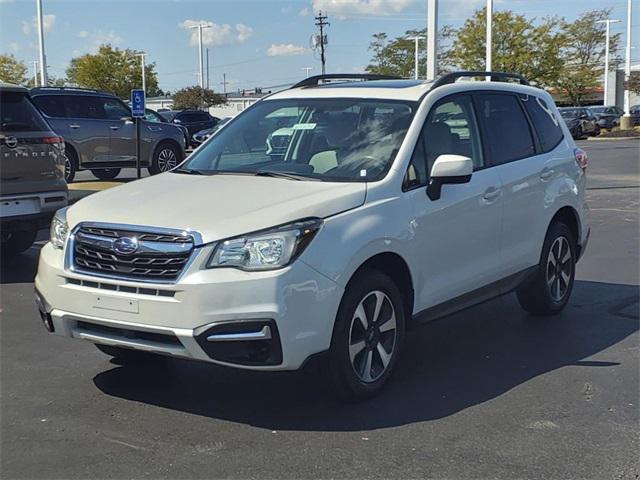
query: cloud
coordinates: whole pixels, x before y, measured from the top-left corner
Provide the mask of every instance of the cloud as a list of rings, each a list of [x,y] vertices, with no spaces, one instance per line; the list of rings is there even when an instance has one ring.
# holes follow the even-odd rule
[[[299,11],[298,15],[304,17],[308,16],[309,14],[310,13],[308,8],[306,7]]]
[[[313,11],[320,11],[329,13],[343,19],[351,15],[357,15],[362,14],[384,16],[401,12],[414,3],[414,0],[312,0]]]
[[[12,42],[8,44],[9,48],[13,51],[16,52],[22,49],[19,43],[15,42]]]
[[[479,8],[486,6],[486,0],[450,0],[446,2],[441,2],[442,5],[439,12],[440,17],[444,19],[455,20],[464,20],[470,16],[473,12]],[[499,1],[495,3],[500,3]]]
[[[202,28],[202,35],[203,45],[214,46],[228,45],[238,43],[243,43],[251,37],[254,29],[242,23],[236,24],[234,28],[228,24],[219,25],[212,22],[201,20],[186,20],[178,25],[182,28],[187,29],[191,31],[190,42],[192,46],[198,45],[198,29],[194,27],[200,24],[207,25],[207,28]]]
[[[82,30],[76,35],[80,38],[87,38],[89,36],[89,32],[85,30]]]
[[[52,30],[55,24],[56,18],[56,14],[43,14],[43,29],[45,33],[46,33]],[[37,20],[35,15],[30,22],[24,20],[20,23],[22,23],[22,30],[25,35],[30,35],[32,31],[37,32]]]
[[[88,35],[95,51],[101,45],[106,44],[117,45],[121,43],[123,39],[113,31],[105,31],[99,30]]]
[[[290,43],[288,44],[273,44],[268,48],[267,53],[268,56],[290,56],[299,55],[307,53],[308,49]]]

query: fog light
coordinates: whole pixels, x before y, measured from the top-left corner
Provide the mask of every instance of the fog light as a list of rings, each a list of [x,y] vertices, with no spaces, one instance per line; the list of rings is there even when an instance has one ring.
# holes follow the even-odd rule
[[[36,302],[40,315],[42,321],[45,327],[48,332],[54,332],[54,327],[51,316],[47,311],[46,303],[37,290],[35,292],[35,298]]]

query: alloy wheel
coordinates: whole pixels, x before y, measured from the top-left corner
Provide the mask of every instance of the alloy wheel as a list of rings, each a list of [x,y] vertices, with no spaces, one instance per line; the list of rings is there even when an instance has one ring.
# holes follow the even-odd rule
[[[164,172],[176,167],[177,165],[177,159],[175,154],[173,150],[169,148],[164,148],[159,152],[157,161],[158,167],[161,172]]]
[[[64,176],[65,180],[69,179],[71,172],[71,161],[68,159],[70,158],[65,157],[64,170]]]
[[[548,255],[546,273],[546,279],[552,299],[556,302],[561,302],[567,294],[569,288],[573,268],[572,253],[568,240],[563,236],[556,238],[552,245]]]
[[[385,293],[376,290],[368,293],[359,303],[352,318],[349,335],[349,355],[352,367],[358,378],[365,383],[372,383],[381,377],[387,369],[395,352],[397,337],[397,331],[395,309],[390,299]]]

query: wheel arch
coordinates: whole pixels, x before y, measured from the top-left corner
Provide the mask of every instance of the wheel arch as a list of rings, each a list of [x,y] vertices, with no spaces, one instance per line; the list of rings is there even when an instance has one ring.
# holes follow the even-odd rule
[[[580,257],[581,241],[581,225],[578,213],[572,206],[564,206],[557,211],[552,218],[547,228],[547,232],[555,222],[560,222],[568,226],[574,235],[577,250],[578,258]]]
[[[150,166],[152,165],[155,157],[161,147],[165,145],[170,145],[177,149],[180,155],[179,164],[183,161],[185,157],[185,153],[182,147],[179,142],[172,138],[161,138],[156,144],[152,150],[148,161]]]
[[[81,158],[79,152],[79,150],[73,143],[66,139],[64,139],[65,146],[65,150],[68,149],[74,153],[75,157],[76,163],[76,169],[80,170]]]

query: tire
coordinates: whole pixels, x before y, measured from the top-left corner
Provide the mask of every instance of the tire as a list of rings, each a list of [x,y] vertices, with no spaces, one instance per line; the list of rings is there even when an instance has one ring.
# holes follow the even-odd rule
[[[15,255],[24,252],[32,246],[36,238],[37,230],[23,230],[9,233],[6,239],[2,239],[1,245],[2,255]]]
[[[591,136],[595,136],[593,137],[600,135],[601,131],[601,129],[597,124]]]
[[[536,271],[529,281],[519,287],[516,292],[518,300],[523,309],[533,315],[540,316],[554,315],[560,313],[566,305],[570,297],[574,283],[576,258],[576,240],[572,232],[567,225],[556,221],[550,227],[545,240],[540,261]]]
[[[403,298],[393,280],[386,274],[373,270],[360,273],[350,281],[346,289],[337,314],[328,356],[327,378],[333,392],[341,399],[351,401],[363,400],[372,397],[380,392],[391,376],[398,360],[404,338],[405,324],[405,315]],[[377,308],[378,316],[371,321]]]
[[[178,147],[168,142],[162,142],[156,149],[154,153],[151,166],[149,168],[149,172],[153,175],[167,171],[175,167],[182,161],[183,157],[182,153]]]
[[[97,349],[103,353],[112,357],[121,363],[127,364],[142,363],[146,363],[152,361],[160,361],[165,359],[164,356],[157,354],[125,348],[108,345],[99,344],[95,344]]]
[[[120,174],[121,170],[120,168],[110,168],[108,169],[92,169],[91,171],[93,175],[99,179],[104,181],[108,180],[112,180]]]
[[[78,159],[76,152],[72,148],[67,145],[65,148],[65,155],[66,159],[65,164],[65,172],[64,176],[67,183],[71,183],[73,180],[78,169],[79,164]]]
[[[576,135],[575,133],[574,139],[578,140],[579,139],[583,138],[584,135],[583,130],[581,126],[578,126],[576,130]]]

